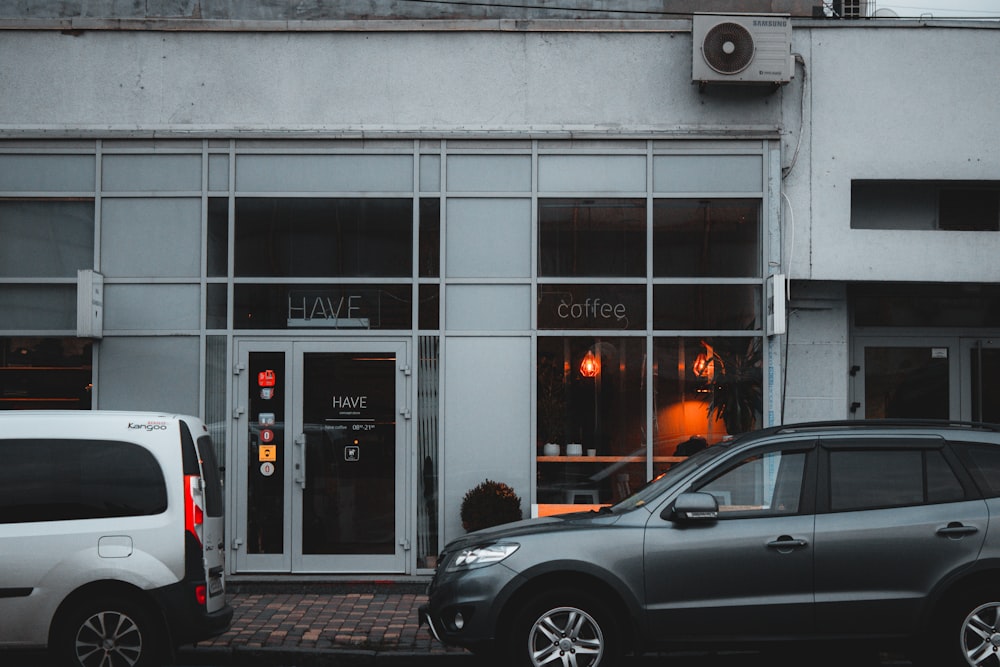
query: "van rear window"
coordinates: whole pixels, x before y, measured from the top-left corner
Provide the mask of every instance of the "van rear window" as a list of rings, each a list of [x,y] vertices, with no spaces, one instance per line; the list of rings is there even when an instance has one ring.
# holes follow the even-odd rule
[[[99,440],[25,439],[0,439],[0,523],[20,523],[150,515],[162,513],[167,509],[167,491],[162,471],[154,456],[146,449],[132,443]]]
[[[224,506],[220,471],[211,438],[205,434],[197,439],[197,448],[192,435],[186,423],[181,421],[181,439],[184,475],[198,475],[203,473],[203,479],[205,487],[205,513],[211,517],[220,517],[224,515]]]

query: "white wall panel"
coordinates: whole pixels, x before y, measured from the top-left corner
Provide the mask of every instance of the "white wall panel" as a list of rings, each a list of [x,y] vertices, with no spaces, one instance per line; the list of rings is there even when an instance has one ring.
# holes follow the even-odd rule
[[[200,285],[140,284],[106,284],[104,290],[104,330],[144,331],[197,330],[200,326]]]
[[[446,328],[450,330],[463,331],[501,331],[526,330],[530,327],[531,289],[529,285],[475,285],[460,284],[446,286]]]
[[[531,276],[531,201],[526,199],[450,199],[447,204],[446,265],[448,277],[527,278]]]
[[[533,447],[531,441],[531,339],[527,337],[452,337],[445,340],[445,391],[443,456],[444,460],[444,539],[448,541],[464,534],[460,520],[461,501],[467,491],[487,478],[510,485],[521,498],[523,513],[529,517]]]
[[[98,409],[148,410],[199,415],[199,389],[201,369],[199,362],[199,337],[106,337],[101,343],[100,361],[95,380],[97,387]]]
[[[201,200],[193,198],[136,198],[114,199],[109,198],[102,201],[101,239],[101,272],[107,277],[199,277],[201,272]]]

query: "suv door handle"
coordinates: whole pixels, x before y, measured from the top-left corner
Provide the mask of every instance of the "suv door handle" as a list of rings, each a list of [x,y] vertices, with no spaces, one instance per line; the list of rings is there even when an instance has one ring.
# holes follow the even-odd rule
[[[782,553],[788,553],[795,549],[806,547],[808,544],[806,540],[793,538],[790,536],[784,535],[767,543],[767,548],[775,549]]]
[[[938,535],[939,535],[955,539],[974,534],[978,532],[978,528],[974,526],[967,526],[959,522],[951,522],[945,527],[941,528],[936,531]]]

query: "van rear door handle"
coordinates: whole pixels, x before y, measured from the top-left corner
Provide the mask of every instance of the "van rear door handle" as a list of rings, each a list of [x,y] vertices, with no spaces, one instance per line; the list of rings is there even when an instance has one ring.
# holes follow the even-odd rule
[[[969,526],[965,525],[960,522],[951,522],[947,526],[937,530],[938,535],[956,539],[977,533],[979,529],[974,526]]]

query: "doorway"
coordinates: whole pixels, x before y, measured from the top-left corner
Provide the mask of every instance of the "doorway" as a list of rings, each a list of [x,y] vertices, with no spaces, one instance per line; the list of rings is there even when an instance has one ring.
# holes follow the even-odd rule
[[[237,382],[234,533],[235,572],[334,573],[403,573],[407,568],[405,451],[409,428],[407,403],[408,341],[354,341],[239,340],[236,344]]]
[[[853,399],[851,413],[854,418],[940,419],[1000,422],[1000,340],[986,337],[883,337],[861,336],[854,340],[854,362],[851,369]]]

